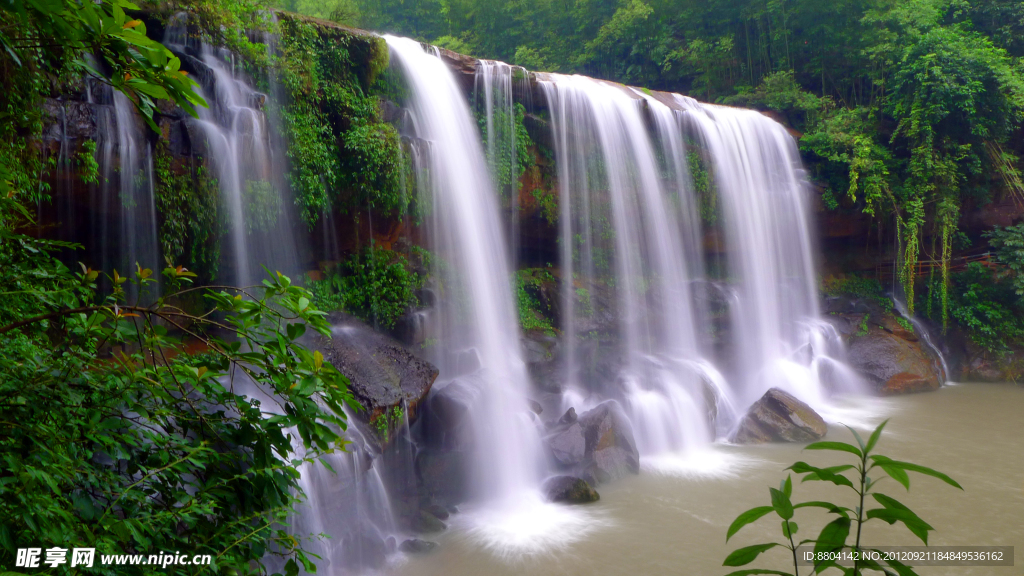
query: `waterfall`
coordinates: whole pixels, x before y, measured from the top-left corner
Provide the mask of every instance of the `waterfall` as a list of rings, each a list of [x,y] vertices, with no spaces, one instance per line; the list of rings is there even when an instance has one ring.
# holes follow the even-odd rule
[[[100,181],[90,200],[96,208],[90,223],[92,241],[99,256],[100,269],[110,272],[116,269],[121,276],[134,277],[137,264],[154,271],[154,278],[160,278],[158,272],[163,265],[160,254],[154,185],[152,147],[146,137],[145,128],[130,100],[118,90],[106,90],[105,101],[109,98],[109,103],[100,104],[93,102],[91,86],[88,99],[96,111],[98,143],[97,150]],[[123,285],[131,302],[138,297],[136,285],[130,283]],[[156,298],[151,288],[147,298]]]
[[[495,188],[503,201],[507,199],[510,216],[508,225],[510,261],[514,270],[518,259],[519,237],[519,194],[516,122],[517,111],[514,104],[517,71],[521,78],[526,78],[526,71],[499,61],[479,60],[476,67],[474,94],[474,102],[486,143],[486,156]],[[519,93],[526,92],[520,88]]]
[[[441,331],[436,362],[441,372],[433,392],[454,386],[452,395],[468,404],[470,453],[471,503],[478,508],[470,517],[472,535],[501,554],[516,550],[535,550],[555,539],[568,541],[585,533],[584,515],[543,501],[537,488],[543,475],[543,456],[537,420],[526,404],[530,383],[523,357],[513,301],[511,269],[499,211],[497,194],[489,174],[480,135],[466,102],[451,72],[435,51],[428,54],[416,40],[385,36],[394,60],[409,83],[412,137],[417,139],[413,157],[421,195],[428,194],[433,212],[425,224],[431,246],[442,265],[435,270],[447,296],[439,305]]]
[[[704,147],[723,214],[730,275],[736,284],[735,300],[730,309],[735,345],[729,376],[741,406],[750,405],[772,386],[786,390],[827,416],[830,409],[828,398],[832,393],[857,391],[857,382],[837,359],[843,349],[836,331],[821,319],[806,198],[807,192],[796,143],[780,124],[755,111],[700,104],[676,95],[676,101]]]
[[[585,315],[576,306],[575,284],[592,293],[614,290],[619,316],[618,338],[624,358],[613,394],[621,394],[631,413],[640,453],[650,455],[678,452],[709,444],[714,437],[706,395],[726,392],[712,383],[720,380],[702,354],[696,330],[697,321],[691,284],[701,276],[688,174],[681,155],[683,151],[678,121],[668,107],[623,87],[578,76],[546,75],[540,82],[551,111],[560,190],[562,270],[566,318],[564,327],[569,397],[576,401],[583,394],[578,341]],[[653,140],[643,115],[644,103],[655,111],[658,140]]]
[[[295,229],[290,217],[291,204],[282,175],[284,171],[283,153],[274,149],[274,144],[281,146],[281,139],[273,134],[265,111],[268,96],[255,90],[242,74],[235,55],[228,50],[197,42],[188,35],[186,14],[178,14],[169,21],[165,36],[165,45],[189,58],[200,70],[200,93],[209,104],[208,108],[198,107],[200,119],[195,122],[205,139],[203,154],[212,165],[221,191],[221,209],[226,216],[229,247],[225,252],[229,267],[233,270],[228,281],[243,286],[258,284],[263,275],[262,266],[290,274],[296,274],[299,260]]]

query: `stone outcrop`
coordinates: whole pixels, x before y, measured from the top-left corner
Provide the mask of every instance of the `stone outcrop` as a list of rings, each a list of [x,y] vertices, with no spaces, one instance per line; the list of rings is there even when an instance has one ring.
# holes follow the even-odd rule
[[[329,317],[333,327],[332,339],[318,335],[314,337],[313,347],[320,351],[328,361],[350,380],[350,390],[365,410],[358,417],[370,420],[396,407],[405,407],[411,420],[415,418],[420,403],[430,390],[438,374],[437,368],[413,354],[394,339],[378,332],[351,316],[337,313]]]
[[[766,392],[763,397],[752,405],[740,423],[732,441],[743,444],[751,444],[773,442],[809,442],[822,438],[827,431],[826,423],[811,407],[789,394],[777,388],[772,388]]]
[[[846,343],[848,364],[855,370],[880,394],[890,395],[933,390],[939,388],[946,379],[940,359],[917,332],[897,320],[894,312],[883,308],[877,303],[867,299],[838,297],[828,299],[824,305],[830,314],[828,318],[842,335]]]
[[[859,332],[851,338],[848,347],[849,364],[881,393],[887,395],[934,390],[940,387],[945,379],[940,365],[914,333],[901,328],[889,329],[879,324],[870,324],[870,318],[866,333]]]

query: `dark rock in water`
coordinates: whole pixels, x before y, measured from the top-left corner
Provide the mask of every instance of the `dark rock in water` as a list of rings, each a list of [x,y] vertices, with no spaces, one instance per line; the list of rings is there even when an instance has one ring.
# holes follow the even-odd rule
[[[809,442],[822,438],[827,431],[826,423],[811,407],[789,394],[777,388],[772,388],[766,392],[763,397],[753,404],[744,417],[733,439],[737,443],[750,444],[772,442]]]
[[[546,481],[543,485],[542,489],[547,499],[553,502],[560,502],[574,504],[578,504],[594,502],[599,500],[599,494],[585,480],[570,476],[557,476]]]
[[[425,507],[424,510],[437,518],[441,520],[446,520],[449,518],[450,514],[447,509],[447,508],[438,504],[432,504]]]
[[[467,455],[462,451],[428,450],[417,455],[415,466],[421,496],[427,501],[433,501],[448,506],[462,501],[466,495],[468,487],[468,481],[466,465]]]
[[[428,446],[449,449],[459,449],[470,435],[468,429],[471,425],[471,412],[477,393],[472,386],[462,381],[453,381],[433,390],[424,403],[422,430],[423,439]]]
[[[413,520],[411,527],[414,532],[421,533],[430,533],[443,531],[448,527],[445,523],[429,512],[424,510]]]
[[[934,390],[940,387],[945,379],[939,362],[911,332],[898,328],[888,330],[875,324],[870,324],[867,333],[852,335],[848,348],[848,362],[882,394],[898,394]]]
[[[387,555],[387,546],[384,540],[377,535],[362,533],[354,533],[341,538],[342,555],[345,564],[351,568],[380,568],[385,564]]]
[[[540,403],[536,401],[531,399],[527,399],[528,406],[530,407],[531,411],[538,415],[542,414],[543,408]]]
[[[355,318],[342,314],[332,314],[329,319],[334,327],[332,339],[318,335],[314,336],[314,347],[322,352],[326,360],[330,362],[351,381],[350,390],[366,411],[362,413],[369,419],[404,403],[408,410],[410,421],[415,417],[420,401],[426,396],[438,374],[437,368],[416,356],[390,337],[377,332]]]
[[[454,505],[450,505],[446,506],[447,511],[451,514],[457,514],[459,511],[458,507]]]
[[[430,552],[435,550],[439,545],[435,542],[418,539],[410,539],[403,541],[399,548],[402,552],[414,554],[421,554]]]
[[[584,461],[577,467],[581,472],[580,476],[592,484],[612,481],[628,475],[639,473],[639,455],[634,438],[631,425],[618,403],[614,401],[607,401],[580,416],[578,422],[582,429],[585,440],[585,448]]]
[[[582,427],[577,421],[565,428],[549,436],[546,441],[552,455],[557,464],[563,467],[572,467],[582,462],[586,451],[586,443]]]
[[[574,407],[570,407],[562,416],[557,423],[565,425],[573,423],[577,421],[578,417]]]
[[[388,554],[392,553],[396,551],[398,546],[397,539],[393,536],[388,536],[385,540],[386,547]]]

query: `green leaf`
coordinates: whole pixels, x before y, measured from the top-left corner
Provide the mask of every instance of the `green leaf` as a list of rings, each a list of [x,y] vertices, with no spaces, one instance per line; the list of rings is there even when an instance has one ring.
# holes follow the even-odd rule
[[[774,508],[770,506],[761,506],[746,511],[742,513],[733,521],[728,530],[726,540],[727,541],[736,533],[745,526],[753,522],[774,511]]]
[[[728,574],[725,576],[737,576],[760,575],[767,574],[785,576],[795,576],[791,573],[767,569],[745,569],[743,570],[735,571]]]
[[[909,475],[899,466],[894,464],[892,460],[884,456],[878,455],[874,455],[870,457],[874,462],[874,465],[879,467],[889,476],[901,484],[908,490],[910,486]]]
[[[844,425],[851,433],[854,437],[860,447],[862,451],[867,452],[866,447],[864,441],[856,430],[849,426]]]
[[[866,512],[865,516],[870,519],[876,518],[885,521],[891,525],[898,521],[902,522],[906,527],[927,545],[928,530],[935,530],[911,511],[907,509],[885,508],[881,509],[873,509]]]
[[[771,497],[772,505],[776,513],[785,520],[787,520],[793,517],[793,507],[789,499],[784,492],[773,488],[769,488]]]
[[[945,474],[930,468],[906,462],[892,461],[891,465],[898,467],[904,470],[911,471],[937,478],[950,485],[959,489],[963,490],[962,486],[954,480]]]
[[[866,453],[870,453],[871,451],[877,443],[880,437],[883,430],[887,424],[889,420],[886,419],[873,431],[868,441],[864,451]]]
[[[863,456],[863,452],[856,447],[847,443],[831,441],[823,441],[810,444],[803,449],[808,450],[828,450],[848,452],[855,455],[859,458]]]
[[[793,534],[796,534],[798,530],[798,525],[794,522],[787,520],[783,520],[781,524],[784,537],[791,538]]]
[[[853,468],[848,465],[826,468],[819,468],[811,466],[804,462],[798,462],[789,467],[794,472],[807,475],[802,478],[801,482],[812,481],[826,481],[831,482],[837,485],[854,488],[852,481],[838,472]]]
[[[850,519],[844,516],[832,521],[823,528],[818,537],[815,544],[815,552],[830,552],[838,550],[844,547],[849,534],[850,528],[852,523]]]
[[[776,543],[770,543],[768,544],[761,544],[749,546],[733,551],[724,561],[723,566],[742,566],[750,563],[759,555],[764,552],[780,545]]]
[[[797,509],[807,507],[817,507],[826,509],[831,513],[844,515],[851,510],[847,508],[838,506],[832,503],[821,501],[809,501],[807,502],[799,503],[794,505],[794,509]]]

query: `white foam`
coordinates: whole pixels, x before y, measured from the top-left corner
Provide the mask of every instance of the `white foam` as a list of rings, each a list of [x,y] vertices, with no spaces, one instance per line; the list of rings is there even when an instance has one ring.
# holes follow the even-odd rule
[[[492,502],[479,509],[466,509],[453,519],[453,528],[462,531],[464,537],[477,547],[484,549],[506,562],[513,562],[561,550],[599,530],[611,527],[612,523],[603,511],[592,506],[570,506],[546,502],[539,491],[525,491],[497,505]]]
[[[719,445],[705,448],[691,450],[680,453],[668,453],[641,457],[641,467],[644,472],[665,476],[694,479],[735,478],[743,471],[762,464],[763,460],[734,452],[723,446]]]

